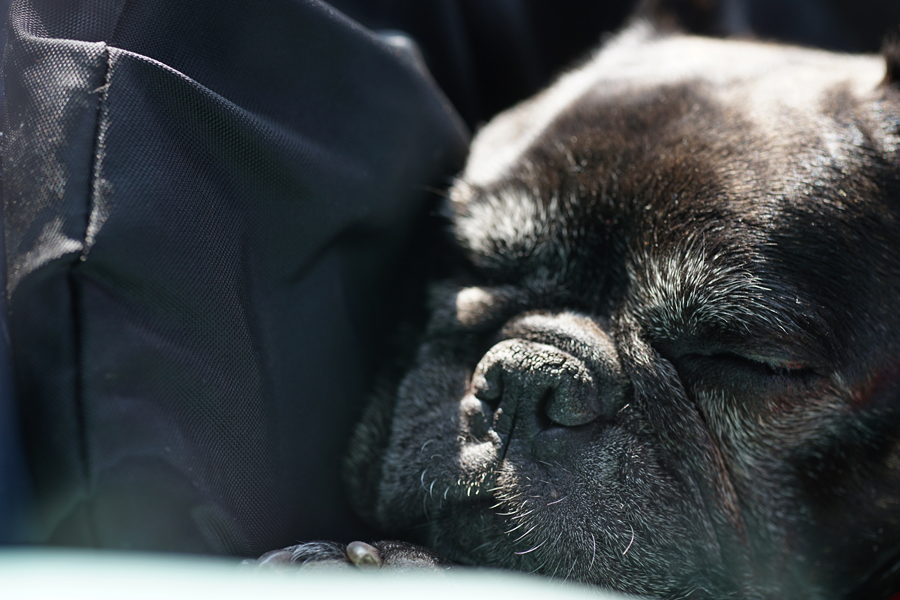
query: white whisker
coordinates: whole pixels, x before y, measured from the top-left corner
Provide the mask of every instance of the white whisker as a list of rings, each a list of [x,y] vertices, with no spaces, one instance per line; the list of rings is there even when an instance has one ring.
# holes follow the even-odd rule
[[[628,552],[632,545],[634,541],[635,537],[633,529],[633,527],[631,527],[632,532],[631,537],[631,539],[628,545],[622,554],[623,556]]]
[[[545,539],[544,541],[528,550],[520,552],[515,552],[516,555],[522,555],[530,553],[536,550],[542,546],[547,540]]]
[[[520,541],[525,537],[529,535],[536,527],[536,525],[534,525],[518,538],[514,540],[513,539],[513,543],[516,543]]]

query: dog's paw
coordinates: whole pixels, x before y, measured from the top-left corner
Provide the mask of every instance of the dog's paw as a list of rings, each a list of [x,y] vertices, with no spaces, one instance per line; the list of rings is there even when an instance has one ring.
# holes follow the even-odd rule
[[[306,567],[323,566],[346,566],[362,568],[417,569],[439,569],[447,565],[445,560],[428,549],[403,542],[391,541],[382,541],[371,544],[355,541],[346,545],[334,542],[318,541],[304,543],[282,549],[271,551],[254,560],[245,561],[245,564],[263,566],[298,565]]]
[[[357,564],[351,561],[344,545],[336,542],[320,541],[299,544],[268,552],[264,554],[255,560],[251,559],[245,560],[243,564],[263,566],[301,565],[306,566],[353,566]]]

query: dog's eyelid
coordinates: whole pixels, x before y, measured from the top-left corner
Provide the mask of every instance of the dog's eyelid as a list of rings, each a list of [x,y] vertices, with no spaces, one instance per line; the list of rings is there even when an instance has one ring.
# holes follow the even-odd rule
[[[795,357],[771,356],[760,355],[745,353],[735,353],[734,356],[755,363],[759,364],[774,372],[782,374],[788,374],[813,371],[813,368],[809,362],[801,360]]]
[[[706,356],[710,358],[720,358],[732,361],[737,360],[764,370],[774,375],[785,376],[806,376],[819,374],[822,369],[818,361],[805,358],[789,352],[778,352],[768,353],[740,349],[736,350],[717,352]]]
[[[704,344],[696,343],[674,345],[663,345],[664,350],[660,352],[670,360],[677,361],[679,357],[687,357],[694,356],[709,359],[719,359],[731,361],[739,361],[757,366],[775,374],[814,374],[823,372],[824,366],[819,358],[805,355],[801,352],[781,347],[776,348],[750,347],[743,346],[739,343],[726,344],[720,343]]]
[[[796,329],[789,334],[757,330],[751,335],[739,330],[717,328],[705,330],[689,336],[655,336],[651,343],[661,355],[670,360],[692,355],[708,358],[720,357],[744,360],[774,371],[783,372],[799,372],[804,371],[824,374],[831,371],[832,360],[825,340]]]

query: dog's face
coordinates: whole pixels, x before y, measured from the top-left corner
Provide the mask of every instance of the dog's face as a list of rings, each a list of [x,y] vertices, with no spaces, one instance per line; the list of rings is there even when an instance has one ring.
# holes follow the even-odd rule
[[[376,400],[356,435],[348,470],[360,510],[389,531],[409,531],[455,561],[549,574],[657,597],[836,598],[889,573],[900,551],[900,91],[885,79],[885,61],[755,43],[657,35],[640,25],[614,39],[591,60],[540,95],[498,117],[476,137],[467,169],[451,192],[454,232],[472,268],[457,280],[436,285],[432,318],[414,363],[392,394]]]

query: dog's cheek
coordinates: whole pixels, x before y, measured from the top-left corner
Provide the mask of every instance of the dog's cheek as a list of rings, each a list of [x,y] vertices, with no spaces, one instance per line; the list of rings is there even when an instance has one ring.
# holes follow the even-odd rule
[[[349,493],[350,504],[358,514],[369,523],[375,523],[378,488],[381,476],[385,448],[389,439],[395,399],[395,389],[385,386],[376,389],[370,397],[368,404],[352,435],[347,455],[343,465],[343,477]]]
[[[847,475],[858,470],[846,441],[848,437],[847,424],[852,421],[848,391],[827,381],[821,381],[801,391],[786,385],[779,394],[770,388],[766,394],[750,387],[741,395],[733,391],[709,390],[696,396],[722,452],[746,522],[758,578],[781,582],[782,586],[809,589],[815,581],[823,581],[822,575],[814,572],[817,557],[824,543],[823,532],[836,530],[837,522],[829,511],[820,507],[835,506],[835,490],[846,485]],[[848,503],[846,515],[855,513]],[[813,545],[803,540],[818,540]]]
[[[461,427],[459,405],[470,375],[465,367],[446,358],[427,342],[422,348],[417,366],[406,376],[399,386],[387,443],[384,450],[374,506],[377,525],[389,531],[401,531],[429,518],[423,499],[425,495],[441,497],[458,481]]]
[[[895,366],[882,370],[873,370],[876,374],[852,390],[843,413],[844,419],[822,435],[817,444],[795,454],[794,463],[804,504],[814,526],[806,537],[807,547],[801,550],[809,557],[809,564],[829,564],[829,569],[812,574],[816,579],[827,582],[834,590],[857,586],[860,578],[878,565],[890,565],[897,562],[897,541],[900,537],[900,503],[897,499],[897,491],[900,487],[900,444],[896,432],[900,430],[900,411],[896,410],[900,393],[900,383]],[[898,579],[895,569],[885,577],[895,585]],[[835,566],[833,556],[848,557]]]

